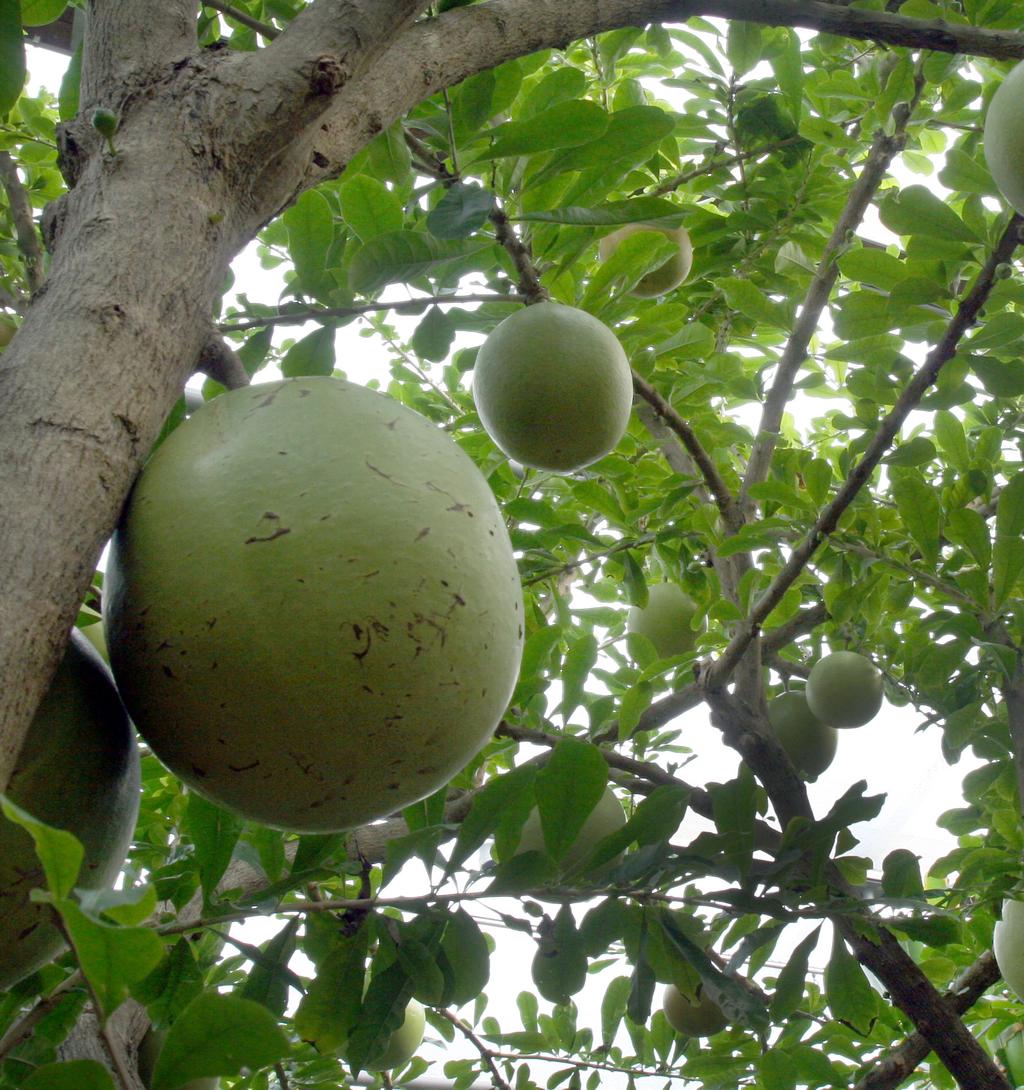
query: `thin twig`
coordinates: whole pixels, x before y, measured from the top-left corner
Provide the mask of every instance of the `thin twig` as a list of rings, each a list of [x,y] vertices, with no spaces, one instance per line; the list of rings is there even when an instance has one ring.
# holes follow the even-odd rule
[[[290,1090],[290,1084],[283,1066],[279,1061],[274,1066],[274,1070],[279,1084],[280,1090]]]
[[[468,1024],[451,1012],[444,1009],[438,1009],[437,1013],[459,1031],[476,1049],[491,1073],[491,1077],[495,1090],[511,1090],[511,1086],[501,1073],[495,1061],[495,1054],[477,1035]]]
[[[550,299],[550,295],[541,283],[529,248],[517,235],[504,211],[496,201],[489,217],[495,228],[497,240],[511,256],[519,275],[518,286],[519,290],[526,298],[528,303],[534,303]]]
[[[496,1051],[492,1054],[499,1059],[530,1060],[574,1067],[578,1069],[593,1069],[626,1074],[632,1078],[649,1077],[667,1080],[692,1081],[692,1076],[664,1070],[639,1069],[582,1059],[575,1056],[560,1056],[546,1053],[526,1052],[519,1053]]]
[[[778,141],[765,144],[751,150],[707,161],[700,166],[678,174],[650,190],[638,190],[636,195],[646,192],[654,196],[662,196],[675,191],[692,180],[739,163],[770,154],[801,142],[805,138],[795,135]]]
[[[1024,218],[1015,213],[982,269],[970,292],[963,300],[941,339],[909,382],[894,407],[880,424],[865,452],[829,505],[822,511],[811,530],[793,550],[785,565],[759,599],[721,656],[705,669],[702,683],[710,687],[721,685],[730,674],[764,621],[798,577],[820,545],[835,529],[841,516],[853,501],[889,448],[904,422],[926,391],[935,381],[944,365],[954,356],[959,342],[967,330],[976,320],[996,281],[996,268],[1010,259],[1019,241]]]
[[[269,326],[303,324],[309,321],[323,321],[329,319],[344,319],[378,312],[391,311],[404,314],[413,314],[421,312],[431,306],[458,305],[469,303],[524,303],[527,297],[516,294],[501,294],[492,292],[458,295],[434,295],[408,300],[383,301],[342,307],[321,307],[285,311],[278,314],[255,317],[238,322],[228,321],[217,325],[218,330],[223,333],[243,332],[251,329]]]
[[[30,199],[18,172],[17,164],[7,151],[0,151],[0,180],[6,192],[17,238],[18,246],[23,258],[29,292],[33,295],[41,289],[45,280],[43,247],[33,214]]]
[[[255,31],[268,39],[273,39],[279,36],[281,32],[278,28],[263,22],[221,0],[202,0],[203,5],[219,12],[229,20],[237,23]]]

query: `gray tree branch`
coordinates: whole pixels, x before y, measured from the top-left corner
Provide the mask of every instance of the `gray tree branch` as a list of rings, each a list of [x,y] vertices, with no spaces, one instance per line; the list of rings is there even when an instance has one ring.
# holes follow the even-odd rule
[[[41,237],[37,228],[28,194],[18,172],[17,166],[9,152],[0,150],[0,181],[6,193],[19,247],[23,260],[29,293],[34,294],[40,290],[45,280],[44,259]]]

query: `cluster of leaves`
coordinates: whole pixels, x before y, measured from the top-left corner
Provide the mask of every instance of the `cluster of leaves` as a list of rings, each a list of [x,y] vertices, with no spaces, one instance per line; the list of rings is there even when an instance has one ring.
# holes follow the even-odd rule
[[[597,1086],[605,1068],[773,1090],[848,1084],[914,1027],[876,991],[838,933],[822,977],[809,970],[820,933],[804,921],[847,916],[869,931],[884,915],[931,981],[942,990],[988,946],[999,899],[1020,880],[1020,811],[1004,687],[1019,676],[1024,528],[1021,407],[1024,282],[1010,268],[894,447],[764,623],[767,630],[796,625],[766,675],[772,693],[832,645],[867,653],[884,671],[889,701],[918,709],[929,728],[919,740],[953,762],[969,751],[985,763],[965,778],[965,804],[941,818],[959,846],[923,876],[912,853],[898,846],[882,861],[858,857],[851,826],[877,816],[883,801],[854,784],[820,820],[771,828],[766,793],[746,768],[728,783],[693,787],[673,774],[686,753],[670,697],[690,683],[695,659],[715,656],[838,491],[998,240],[1007,218],[980,152],[980,119],[1001,66],[734,23],[727,28],[695,18],[685,25],[627,29],[505,63],[425,102],[370,143],[339,178],[305,194],[259,237],[262,264],[285,271],[282,300],[231,299],[220,316],[250,375],[274,364],[286,376],[337,373],[336,330],[358,323],[388,351],[387,392],[445,428],[482,468],[503,507],[521,566],[529,621],[522,669],[504,731],[450,786],[473,797],[461,823],[449,818],[444,792],[404,812],[406,827],[375,860],[360,859],[350,836],[295,837],[241,822],[182,790],[151,757],[144,761],[144,798],[125,894],[93,904],[70,896],[74,875],[47,874],[75,952],[0,998],[0,1034],[38,994],[52,997],[33,1034],[3,1055],[0,1086],[42,1090],[68,1085],[68,1065],[49,1066],[88,995],[68,974],[79,965],[92,998],[108,1014],[130,993],[170,1035],[153,1085],[218,1074],[239,1090],[272,1086],[269,1065],[281,1061],[294,1088],[337,1083],[341,1047],[356,1070],[373,1061],[412,995],[436,1010],[473,1004],[467,1017],[488,1054],[449,1061],[444,1072],[462,1089],[498,1065],[520,1090],[541,1084],[559,1055],[549,1085]],[[520,303],[520,268],[495,231],[504,216],[527,244],[546,291],[614,326],[634,366],[686,420],[735,494],[756,441],[748,409],[762,400],[875,133],[892,133],[901,107],[909,112],[902,166],[930,184],[886,178],[872,201],[891,243],[855,229],[841,244],[838,279],[794,390],[802,417],[786,416],[767,477],[749,490],[760,516],[732,532],[694,473],[681,473],[665,455],[674,441],[635,416],[618,450],[587,470],[564,478],[513,468],[479,427],[468,380],[480,338]],[[668,661],[625,629],[626,605],[645,605],[649,576],[679,582],[702,607],[697,651]],[[52,99],[20,97],[0,131],[37,210],[59,194]],[[692,278],[667,298],[639,302],[628,289],[665,258],[664,238],[638,234],[599,266],[596,238],[629,222],[687,226],[696,249]],[[491,938],[479,925],[485,917],[537,939],[532,988],[519,998],[520,1030],[487,1014]],[[703,987],[729,1016],[730,1027],[706,1043],[676,1037],[652,1006],[656,983]],[[557,866],[609,778],[607,759],[634,799],[628,823],[567,875]],[[901,11],[982,25],[1019,25],[1024,3],[920,3]],[[0,200],[0,286],[13,301],[27,294],[14,225]],[[259,949],[227,936],[232,919],[284,911],[288,921]],[[579,1023],[572,997],[607,969],[599,1037]],[[996,995],[966,1016],[991,1041],[1017,1018],[1014,1006]],[[419,897],[387,906],[387,886],[418,859],[432,878]],[[281,27],[304,5],[284,0],[239,0],[238,10]],[[551,881],[601,895],[586,912],[533,898]],[[548,851],[516,854],[519,829],[537,805]],[[708,559],[752,558],[731,594]],[[826,877],[831,857],[866,897],[839,896]],[[239,24],[227,36],[232,49],[260,48],[260,34]],[[543,768],[519,751],[523,737],[553,748]],[[76,1085],[108,1090],[109,1075],[75,1069]],[[73,72],[58,103],[62,119],[76,111]],[[458,1026],[432,1012],[433,1032],[451,1042]],[[211,44],[225,26],[206,11],[200,33]],[[935,1061],[919,1077],[947,1087],[951,1076]],[[389,320],[388,311],[417,316],[412,330]],[[279,332],[312,321],[298,340]],[[313,972],[291,968],[300,952]]]

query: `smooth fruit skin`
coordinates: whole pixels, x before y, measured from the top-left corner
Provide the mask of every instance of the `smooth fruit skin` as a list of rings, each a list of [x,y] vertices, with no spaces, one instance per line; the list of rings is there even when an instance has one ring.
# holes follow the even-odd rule
[[[727,1020],[719,1007],[700,989],[695,997],[685,995],[673,983],[666,987],[663,997],[663,1010],[670,1025],[680,1034],[695,1037],[707,1037],[719,1032],[727,1026]]]
[[[157,1057],[162,1047],[167,1035],[166,1031],[156,1030],[151,1027],[146,1033],[139,1045],[138,1052],[138,1068],[140,1079],[145,1087],[150,1087]],[[219,1083],[219,1079],[214,1077],[193,1080],[181,1086],[179,1090],[217,1090]]]
[[[655,298],[673,290],[685,281],[692,269],[693,251],[690,237],[685,228],[662,228],[641,224],[630,224],[620,228],[601,239],[599,245],[599,255],[602,261],[608,261],[623,240],[639,232],[659,231],[677,244],[677,250],[667,261],[643,276],[631,290],[630,294],[642,298]]]
[[[834,759],[837,750],[838,734],[834,728],[823,723],[813,715],[802,691],[789,691],[781,694],[768,703],[768,718],[779,741],[797,770],[806,778],[814,779],[828,768]]]
[[[1017,994],[1020,999],[1024,1000],[1024,902],[1007,899],[1003,901],[1001,918],[995,925],[993,936],[993,947],[996,961],[1004,982]]]
[[[611,452],[623,436],[630,417],[633,393],[630,367],[623,348],[609,327],[580,309],[544,301],[519,310],[498,324],[480,348],[473,373],[473,396],[485,431],[506,455],[525,465],[560,473],[585,467]]]
[[[568,870],[584,862],[599,841],[622,828],[627,821],[621,805],[611,788],[607,787],[585,821],[577,836],[564,855],[561,862],[562,868]],[[528,816],[522,828],[517,853],[546,850],[539,812],[535,806]]]
[[[828,725],[839,728],[859,727],[871,721],[881,708],[883,697],[883,682],[881,674],[869,660],[856,652],[838,651],[823,657],[812,667],[806,686],[806,700],[813,715]]]
[[[171,434],[142,471],[114,537],[105,582],[104,618],[113,669],[138,730],[167,767],[198,793],[255,821],[298,831],[330,831],[358,826],[404,807],[440,788],[485,745],[504,711],[517,677],[522,643],[522,596],[515,559],[494,495],[475,465],[445,433],[392,399],[338,379],[317,376],[250,387],[216,397]]]
[[[1006,201],[1018,211],[1024,213],[1024,111],[1020,108],[1024,97],[1024,61],[1012,69],[995,93],[989,105],[984,126],[983,145],[985,158],[990,172]]]
[[[627,631],[645,636],[654,644],[660,658],[669,658],[692,651],[695,645],[698,633],[691,628],[691,623],[698,609],[697,604],[676,583],[658,583],[648,587],[648,604],[644,607],[631,607],[627,621]]]
[[[381,1057],[376,1062],[365,1065],[367,1071],[379,1071],[390,1070],[402,1067],[413,1057],[423,1039],[425,1027],[425,1012],[423,1006],[413,998],[408,1004],[403,1022],[391,1035]]]
[[[7,792],[12,801],[43,822],[73,832],[85,846],[85,857],[77,885],[90,890],[109,886],[117,876],[129,847],[139,808],[140,768],[135,736],[108,669],[86,638],[76,630],[25,739]],[[47,886],[29,834],[0,815],[0,990],[6,989],[53,959],[66,945],[50,921],[49,908],[29,902],[30,890]]]

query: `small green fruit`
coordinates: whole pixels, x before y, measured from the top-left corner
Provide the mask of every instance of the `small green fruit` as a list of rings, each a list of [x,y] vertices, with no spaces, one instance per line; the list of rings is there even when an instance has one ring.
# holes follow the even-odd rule
[[[87,639],[75,629],[61,663],[33,721],[20,752],[8,790],[10,800],[42,822],[72,832],[84,845],[85,855],[77,885],[87,889],[103,889],[117,877],[131,841],[139,805],[140,768],[135,736],[109,671]],[[0,815],[0,992],[52,960],[64,947],[63,939],[51,922],[50,908],[30,902],[30,891],[47,885],[29,833]]]
[[[685,281],[692,268],[693,250],[689,234],[684,228],[663,228],[640,224],[630,224],[618,229],[600,240],[599,254],[602,261],[608,261],[623,240],[639,232],[659,231],[677,244],[677,250],[667,261],[642,277],[629,293],[640,298],[654,298],[673,290]]]
[[[414,1055],[423,1039],[425,1027],[425,1012],[423,1006],[413,998],[408,1004],[403,1022],[391,1035],[383,1052],[379,1059],[366,1065],[368,1071],[384,1071],[403,1067]]]
[[[855,652],[839,651],[821,658],[811,670],[806,687],[806,699],[811,712],[822,722],[837,728],[857,727],[866,724],[876,716],[881,707],[883,699],[883,680],[881,674],[867,658]]]
[[[627,631],[644,636],[652,642],[661,658],[669,658],[692,651],[695,645],[698,633],[691,627],[693,619],[698,611],[698,605],[676,583],[659,583],[648,587],[648,604],[642,608],[634,606],[630,609],[627,624]]]
[[[685,994],[673,983],[666,987],[663,998],[663,1010],[670,1025],[680,1034],[695,1037],[708,1037],[720,1032],[728,1023],[720,1007],[705,994],[699,985],[693,996]]]
[[[984,155],[991,174],[1006,201],[1019,212],[1024,213],[1024,113],[1020,105],[1024,98],[1024,61],[1013,68],[992,97],[985,120],[983,140]]]
[[[623,348],[609,327],[580,309],[544,301],[513,313],[494,329],[479,350],[474,370],[473,395],[483,426],[499,448],[511,458],[531,467],[564,473],[584,467],[612,452],[625,432],[632,408],[632,380],[630,367]]]
[[[791,691],[780,695],[768,703],[768,718],[779,741],[795,767],[805,778],[813,780],[831,765],[837,750],[838,732],[832,727],[824,724],[810,711],[804,691]]]
[[[627,821],[622,807],[611,788],[607,787],[593,810],[589,814],[577,836],[563,857],[562,865],[565,870],[569,870],[585,861],[599,841],[622,828]],[[535,806],[526,819],[521,832],[517,853],[524,853],[528,851],[546,851],[539,812]]]
[[[157,1057],[162,1047],[167,1035],[166,1031],[149,1028],[138,1047],[138,1069],[140,1078],[146,1088],[150,1087]],[[213,1077],[193,1080],[181,1086],[179,1090],[217,1090],[220,1079]]]
[[[996,962],[1004,981],[1017,995],[1020,999],[1024,1000],[1024,902],[1008,899],[1003,901],[1001,918],[995,925],[993,936],[993,945]]]
[[[0,315],[0,350],[6,347],[14,337],[18,327],[10,320]]]
[[[97,108],[91,116],[91,122],[94,128],[105,138],[109,152],[113,155],[116,151],[113,141],[114,136],[118,130],[119,120],[114,112],[105,108]]]
[[[206,403],[160,445],[136,482],[111,546],[102,609],[113,667],[128,709],[155,754],[189,786],[221,806],[265,824],[311,832],[352,828],[400,809],[444,786],[489,741],[517,680],[522,642],[522,596],[515,559],[493,492],[475,465],[445,433],[393,399],[339,379],[315,376],[231,390]]]

